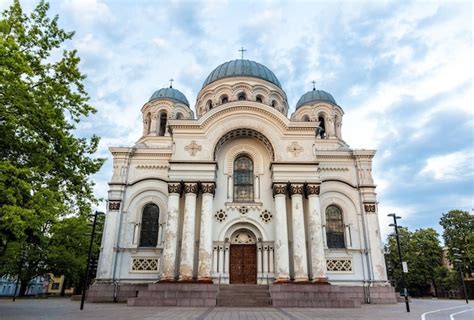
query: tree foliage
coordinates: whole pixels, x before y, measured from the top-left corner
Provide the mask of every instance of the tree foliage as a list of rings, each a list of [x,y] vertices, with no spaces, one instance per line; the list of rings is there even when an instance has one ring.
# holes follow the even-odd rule
[[[41,274],[45,269],[36,260],[40,254],[45,259],[51,233],[60,219],[65,216],[80,216],[89,213],[96,200],[93,194],[93,184],[88,177],[99,170],[104,160],[91,156],[97,151],[99,137],[79,138],[74,135],[75,124],[95,111],[87,102],[89,98],[83,84],[85,77],[78,68],[79,58],[75,50],[62,50],[63,43],[73,37],[73,32],[66,32],[59,27],[57,16],[51,19],[46,15],[50,5],[41,1],[29,15],[24,13],[18,0],[14,0],[10,8],[4,11],[0,20],[0,201],[0,272],[20,276],[23,282]],[[22,262],[24,277],[13,265],[19,266]]]

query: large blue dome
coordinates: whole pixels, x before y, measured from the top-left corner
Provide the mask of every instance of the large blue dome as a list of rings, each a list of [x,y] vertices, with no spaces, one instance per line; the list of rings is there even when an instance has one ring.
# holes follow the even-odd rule
[[[265,66],[261,64],[254,61],[248,60],[239,59],[235,60],[229,61],[220,65],[211,72],[204,82],[203,87],[211,83],[223,78],[238,76],[246,76],[258,78],[265,80],[272,83],[276,85],[281,89],[281,85],[279,81],[273,72]]]
[[[328,102],[334,105],[338,105],[332,95],[327,92],[320,90],[313,89],[313,90],[306,93],[299,99],[296,105],[296,109],[297,109],[303,105],[313,102],[317,102],[319,101],[324,102]]]
[[[170,99],[184,104],[189,107],[189,103],[187,99],[183,93],[178,90],[171,87],[167,87],[169,88],[162,88],[154,92],[149,101],[150,102],[157,99]]]

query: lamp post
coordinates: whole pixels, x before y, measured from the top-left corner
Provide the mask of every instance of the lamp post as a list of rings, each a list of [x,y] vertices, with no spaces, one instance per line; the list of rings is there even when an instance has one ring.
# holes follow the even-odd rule
[[[92,250],[94,238],[95,238],[97,221],[97,216],[105,213],[101,212],[95,211],[95,213],[91,215],[89,215],[94,217],[92,225],[92,229],[90,243],[89,247],[87,265],[84,280],[81,301],[80,310],[83,310],[85,298],[85,296],[88,286],[90,269],[91,265]]]
[[[468,305],[468,299],[466,287],[464,280],[464,276],[462,270],[462,257],[458,248],[452,248],[453,254],[456,258],[454,261],[457,262],[458,266],[459,274],[460,272],[461,281],[464,293],[465,300]]]
[[[393,217],[394,223],[388,225],[395,228],[396,239],[401,271],[402,282],[401,284],[403,288],[403,295],[405,300],[406,310],[408,312],[410,312],[410,309],[408,297],[408,293],[405,282],[404,271],[402,257],[401,249],[400,245],[399,234],[398,230],[399,226],[397,224],[397,219],[401,219],[401,217],[396,215],[395,213],[388,214],[389,217]]]

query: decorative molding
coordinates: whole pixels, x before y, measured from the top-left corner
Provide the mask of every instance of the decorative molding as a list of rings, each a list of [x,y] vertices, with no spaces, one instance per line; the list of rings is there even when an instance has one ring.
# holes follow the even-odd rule
[[[273,187],[273,196],[280,194],[286,195],[287,193],[287,185],[285,184],[274,184]]]
[[[191,156],[195,156],[197,152],[202,150],[202,149],[201,145],[198,145],[195,140],[192,140],[190,144],[184,147],[185,150],[189,152]]]
[[[141,170],[152,170],[161,169],[165,169],[169,168],[169,165],[167,164],[162,164],[160,165],[138,165],[137,164],[136,169]]]
[[[287,151],[293,155],[295,157],[297,157],[299,154],[300,153],[304,151],[304,149],[303,147],[299,145],[297,141],[293,141],[290,145],[287,146]]]
[[[207,193],[211,193],[209,194],[215,195],[215,190],[216,186],[214,182],[209,182],[211,183],[201,183],[201,192],[202,194]]]
[[[132,257],[131,262],[131,272],[138,273],[155,273],[159,271],[159,258],[155,257]]]
[[[247,209],[247,211],[254,210],[260,210],[263,204],[260,202],[254,202],[250,203],[244,202],[226,202],[225,205],[227,209],[235,209],[239,210],[240,213],[243,207]]]
[[[108,203],[108,207],[109,211],[118,211],[120,209],[121,201],[109,201]]]
[[[321,171],[334,172],[340,172],[349,171],[349,169],[348,168],[340,167],[321,167],[317,170]]]
[[[174,193],[181,194],[182,190],[182,184],[180,183],[168,183],[168,192],[169,194]]]
[[[320,185],[318,184],[307,184],[306,187],[306,195],[319,195],[320,193]]]
[[[185,194],[190,193],[198,194],[199,189],[198,187],[198,183],[185,183],[184,186],[184,192]]]
[[[239,208],[239,212],[243,215],[247,214],[249,210],[249,208],[245,206],[243,206]]]
[[[227,214],[224,210],[220,209],[220,210],[216,212],[214,216],[215,216],[215,218],[218,222],[222,222],[226,220],[227,216]]]
[[[272,215],[270,211],[266,210],[264,210],[260,215],[260,217],[262,221],[263,222],[267,223],[271,221],[273,216]]]
[[[364,203],[364,209],[366,213],[376,213],[376,203]]]
[[[329,272],[352,272],[353,270],[353,266],[352,259],[344,258],[328,258],[330,259],[326,259],[326,264],[328,273]]]
[[[291,184],[289,189],[290,193],[291,196],[296,195],[303,195],[304,187],[304,185],[302,184]]]

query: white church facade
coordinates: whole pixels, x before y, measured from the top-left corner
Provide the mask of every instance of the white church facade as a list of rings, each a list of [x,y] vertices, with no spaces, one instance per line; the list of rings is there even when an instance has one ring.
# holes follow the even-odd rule
[[[275,74],[261,63],[240,59],[223,63],[210,73],[196,99],[194,114],[185,95],[173,87],[159,89],[142,108],[143,134],[133,147],[110,147],[113,158],[113,173],[109,186],[107,212],[96,281],[100,283],[119,283],[139,284],[161,282],[196,282],[220,284],[318,283],[357,286],[387,286],[387,278],[378,220],[376,189],[372,176],[372,160],[376,151],[351,149],[342,138],[341,129],[344,112],[329,93],[314,89],[302,95],[290,117],[286,94]]]

